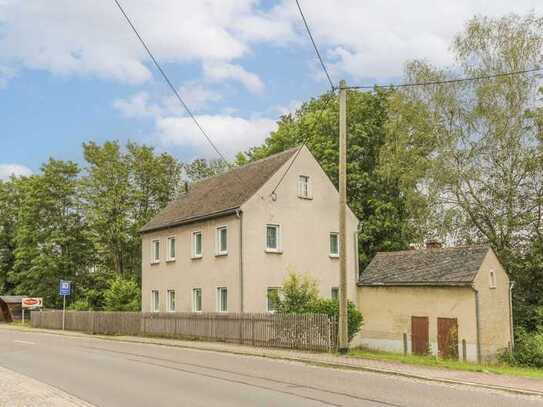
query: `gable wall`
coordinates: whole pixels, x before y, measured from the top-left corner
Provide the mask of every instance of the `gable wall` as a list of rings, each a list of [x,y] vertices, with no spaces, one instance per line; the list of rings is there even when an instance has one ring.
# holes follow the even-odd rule
[[[288,166],[288,162],[250,199],[242,206],[243,216],[245,303],[245,311],[262,312],[266,311],[266,292],[268,287],[280,287],[290,271],[300,273],[308,273],[318,280],[320,295],[327,298],[331,297],[331,287],[339,287],[339,259],[329,257],[329,232],[338,232],[339,227],[338,212],[338,192],[309,151],[304,147],[277,190],[277,198],[274,202],[271,197],[271,192]],[[357,219],[349,209],[347,217],[347,256],[348,297],[354,301],[356,296],[356,280],[358,272],[354,235],[357,229]],[[265,253],[265,224],[279,224],[281,228],[282,254]],[[297,186],[299,175],[311,176],[313,200],[302,199],[297,196]]]
[[[489,250],[474,281],[474,288],[478,290],[479,294],[481,356],[483,360],[487,360],[494,359],[497,353],[502,349],[508,347],[511,341],[510,315],[509,298],[509,278],[492,250]],[[496,277],[496,288],[490,288],[490,272],[492,269],[495,273]]]

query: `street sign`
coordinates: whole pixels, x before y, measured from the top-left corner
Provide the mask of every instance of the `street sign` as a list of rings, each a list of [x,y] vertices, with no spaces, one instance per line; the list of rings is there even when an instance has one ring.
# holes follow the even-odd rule
[[[64,296],[69,296],[71,293],[71,282],[69,281],[60,280],[59,295]]]
[[[22,308],[27,309],[43,308],[43,299],[41,298],[23,298],[22,301]]]

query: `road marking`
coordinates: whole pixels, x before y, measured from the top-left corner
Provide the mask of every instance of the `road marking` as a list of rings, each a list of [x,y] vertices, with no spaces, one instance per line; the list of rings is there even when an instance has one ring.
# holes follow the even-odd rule
[[[35,345],[35,343],[33,342],[21,340],[15,340],[12,342],[23,344],[31,345]]]

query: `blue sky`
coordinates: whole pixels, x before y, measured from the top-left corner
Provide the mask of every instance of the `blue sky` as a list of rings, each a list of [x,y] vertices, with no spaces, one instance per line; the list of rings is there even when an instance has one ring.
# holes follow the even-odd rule
[[[213,153],[172,96],[111,0],[0,0],[0,180],[11,174],[27,174],[38,171],[41,164],[50,157],[82,162],[81,145],[85,141],[132,140],[153,145],[160,151],[168,151],[183,160],[201,157],[214,158]],[[228,156],[262,142],[282,113],[295,110],[299,103],[326,90],[327,86],[297,13],[295,0],[260,1],[254,0],[121,0],[124,6],[184,97],[217,145]],[[509,13],[543,12],[543,5],[534,0],[518,0],[513,4],[506,0],[410,1],[300,0],[335,82],[344,77],[350,84],[400,80],[404,63],[417,57],[441,66],[451,65],[453,61],[448,49],[453,36],[462,29],[468,19],[476,14],[497,16]]]

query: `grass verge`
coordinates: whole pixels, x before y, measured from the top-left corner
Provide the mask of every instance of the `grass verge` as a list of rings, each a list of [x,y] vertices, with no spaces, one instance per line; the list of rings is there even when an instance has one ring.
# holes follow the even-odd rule
[[[349,351],[350,356],[366,359],[396,362],[406,364],[422,366],[444,368],[463,371],[491,373],[505,375],[527,377],[539,379],[543,379],[543,369],[517,367],[504,364],[482,364],[453,360],[447,360],[441,359],[431,356],[407,355],[396,353],[373,350],[365,348],[355,348]]]

